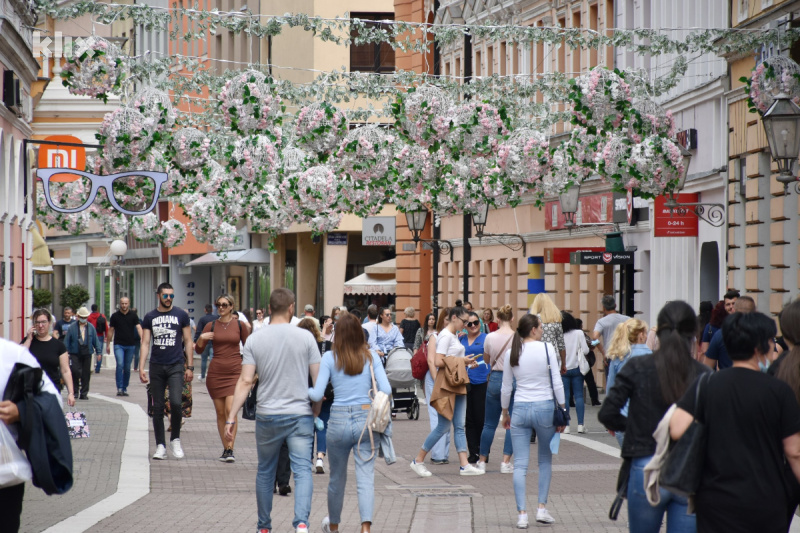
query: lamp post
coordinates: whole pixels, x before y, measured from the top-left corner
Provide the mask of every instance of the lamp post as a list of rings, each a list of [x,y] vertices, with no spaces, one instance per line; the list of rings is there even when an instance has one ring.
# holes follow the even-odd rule
[[[792,165],[798,158],[800,151],[800,109],[786,93],[780,93],[774,99],[773,103],[763,116],[762,120],[770,150],[773,159],[777,162],[779,170],[777,181],[784,185],[784,193],[788,192],[788,185],[797,180],[792,173]]]
[[[517,234],[509,234],[505,233],[501,234],[486,233],[484,232],[488,217],[489,206],[487,202],[477,205],[477,209],[472,215],[473,224],[479,241],[485,238],[492,238],[501,244],[514,251],[522,250],[524,257],[526,254],[526,244],[523,237]],[[512,240],[512,242],[507,241]]]
[[[559,195],[561,210],[565,217],[565,228],[571,228],[575,226],[574,218],[576,213],[577,213],[580,193],[580,184],[572,184],[567,190]]]
[[[413,210],[405,212],[408,227],[412,234],[412,238],[415,244],[420,242],[429,244],[431,247],[436,245],[441,253],[449,254],[452,263],[453,257],[453,250],[452,245],[448,240],[430,239],[424,239],[420,238],[420,234],[424,230],[428,216],[428,211],[424,208]]]
[[[670,210],[670,216],[676,211],[682,215],[686,213],[691,212],[700,219],[714,227],[719,227],[723,225],[725,221],[725,207],[720,204],[690,203],[680,204],[675,196],[675,192],[683,190],[687,179],[689,166],[692,158],[691,152],[681,145],[679,145],[682,156],[683,170],[674,189],[670,191],[666,201],[664,207]]]
[[[109,300],[111,308],[114,310],[117,285],[117,279],[119,272],[119,263],[126,253],[128,248],[126,242],[118,239],[111,242],[109,248],[109,252],[113,258],[110,262],[112,275],[112,281],[109,290]]]

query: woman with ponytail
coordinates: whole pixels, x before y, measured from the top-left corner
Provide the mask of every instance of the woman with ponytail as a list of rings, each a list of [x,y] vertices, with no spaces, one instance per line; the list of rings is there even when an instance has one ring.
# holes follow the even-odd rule
[[[554,399],[562,409],[565,402],[564,390],[560,374],[558,355],[554,346],[548,342],[542,342],[543,324],[537,315],[527,314],[520,319],[509,350],[504,353],[504,368],[501,395],[502,414],[505,428],[510,430],[514,454],[513,482],[518,513],[517,528],[528,528],[528,516],[526,510],[526,481],[530,452],[530,440],[533,429],[539,434],[538,455],[538,506],[536,516],[536,522],[548,524],[556,522],[546,508],[552,472],[552,461],[551,442],[555,434],[563,432],[564,427],[553,426]],[[517,389],[513,392],[514,407],[513,413],[509,418],[509,409],[515,380]]]
[[[606,390],[610,390],[613,386],[617,375],[630,358],[638,356],[653,354],[645,343],[648,333],[648,325],[643,321],[636,319],[629,319],[616,327],[605,355],[610,361],[606,385]],[[621,448],[624,438],[624,432],[619,431],[614,434]],[[628,404],[622,410],[622,415],[627,416],[628,410]]]
[[[657,331],[660,348],[653,354],[630,358],[616,375],[614,386],[609,389],[598,416],[599,420],[609,431],[625,431],[621,454],[630,470],[627,487],[629,530],[638,533],[659,533],[665,514],[667,515],[667,533],[691,533],[696,531],[695,516],[687,514],[688,500],[660,488],[660,503],[654,507],[649,504],[644,488],[644,468],[655,453],[656,445],[653,433],[669,407],[680,399],[699,374],[710,371],[706,366],[694,359],[693,351],[696,346],[697,318],[691,306],[682,301],[673,301],[663,307],[657,318]],[[629,402],[627,418],[621,411]]]

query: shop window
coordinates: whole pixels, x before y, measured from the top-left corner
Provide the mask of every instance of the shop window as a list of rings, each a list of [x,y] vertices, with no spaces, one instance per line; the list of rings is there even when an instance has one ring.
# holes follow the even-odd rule
[[[395,51],[388,43],[383,42],[379,43],[369,43],[357,45],[353,44],[350,45],[350,70],[355,71],[366,72],[387,73],[395,71]],[[394,20],[394,13],[352,13],[352,18],[356,19],[377,21],[384,20]],[[351,30],[351,39],[355,39],[358,35],[357,29]],[[375,22],[373,27],[382,27],[379,23]]]

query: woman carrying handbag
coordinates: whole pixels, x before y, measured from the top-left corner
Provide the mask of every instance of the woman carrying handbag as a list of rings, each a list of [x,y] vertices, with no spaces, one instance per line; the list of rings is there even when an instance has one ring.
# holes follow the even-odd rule
[[[563,432],[568,420],[564,407],[565,399],[557,352],[551,343],[542,342],[543,324],[537,315],[527,314],[520,319],[510,349],[504,353],[504,368],[501,395],[502,414],[505,428],[510,429],[514,455],[513,483],[518,514],[517,528],[524,529],[528,527],[528,519],[526,501],[526,479],[530,454],[531,431],[535,429],[539,437],[538,452],[538,506],[536,516],[536,522],[548,524],[556,522],[546,508],[552,472],[552,458],[551,443],[555,434]],[[513,415],[509,418],[508,410],[515,382]]]
[[[361,324],[355,316],[346,312],[340,312],[336,326],[336,333],[331,350],[323,355],[315,387],[308,390],[310,400],[316,402],[322,399],[328,382],[332,383],[335,393],[327,429],[327,451],[330,470],[330,479],[328,489],[328,516],[322,521],[322,532],[327,533],[339,530],[343,506],[349,457],[352,451],[354,457],[358,499],[362,533],[370,531],[372,520],[374,500],[374,463],[377,453],[370,443],[380,443],[380,435],[374,433],[372,438],[360,438],[367,422],[374,393],[373,388],[373,378],[380,393],[391,394],[391,387],[377,353],[370,351],[365,340]]]

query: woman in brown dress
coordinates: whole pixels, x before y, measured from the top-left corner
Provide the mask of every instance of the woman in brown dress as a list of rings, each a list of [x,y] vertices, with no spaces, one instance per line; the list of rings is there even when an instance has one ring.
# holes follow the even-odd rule
[[[218,460],[231,463],[236,462],[233,451],[237,425],[234,424],[233,437],[228,441],[225,436],[225,423],[230,415],[235,387],[241,373],[242,358],[240,349],[249,335],[249,326],[239,321],[238,316],[234,309],[235,301],[232,296],[225,294],[219,297],[216,302],[219,318],[205,326],[195,345],[195,351],[200,355],[208,343],[212,342],[214,353],[206,378],[206,385],[215,407],[219,434],[223,444],[223,453]]]

